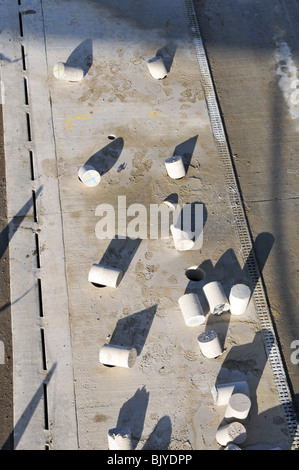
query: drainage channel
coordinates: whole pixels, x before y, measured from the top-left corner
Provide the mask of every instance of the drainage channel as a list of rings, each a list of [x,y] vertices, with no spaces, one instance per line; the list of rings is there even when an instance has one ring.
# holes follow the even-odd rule
[[[3,101],[4,143],[6,166],[7,212],[10,261],[11,311],[13,354],[13,443],[14,449],[48,450],[54,448],[77,449],[77,432],[75,414],[68,303],[64,266],[61,214],[56,173],[50,175],[43,171],[44,159],[55,169],[56,155],[53,134],[50,100],[40,79],[47,76],[42,10],[41,2],[26,0],[15,0],[11,2],[7,0],[1,3],[3,13],[0,22],[3,27],[0,42],[5,53],[1,61],[1,78]]]
[[[44,326],[44,314],[42,290],[42,270],[40,252],[40,231],[37,199],[39,195],[40,191],[33,188],[32,194],[33,227],[32,231],[34,239],[33,243],[35,247],[36,273],[37,271],[36,282],[36,288],[38,299],[38,314],[39,318],[40,342],[41,361],[42,375],[44,378],[40,388],[40,394],[42,398],[44,414],[45,446],[45,450],[49,450],[49,437],[47,434],[49,430],[49,421],[47,381],[48,368],[46,348],[46,330]],[[35,157],[33,149],[33,137],[31,119],[30,86],[30,79],[28,75],[26,56],[26,46],[24,42],[23,13],[22,8],[22,0],[17,0],[19,28],[19,33],[22,63],[22,71],[24,87],[24,99],[25,111],[24,116],[27,135],[28,164],[30,177],[33,187],[38,179],[36,175],[35,166]]]
[[[220,112],[216,93],[207,57],[192,0],[184,0],[190,29],[200,70],[200,75],[210,118],[212,131],[221,162],[222,162],[232,210],[242,249],[242,257],[247,266],[250,279],[255,288],[253,294],[257,315],[261,325],[265,344],[266,353],[272,368],[279,399],[284,411],[290,434],[293,441],[293,449],[299,449],[299,436],[298,425],[288,383],[269,308],[261,276],[255,256],[249,228],[244,210],[225,131]]]

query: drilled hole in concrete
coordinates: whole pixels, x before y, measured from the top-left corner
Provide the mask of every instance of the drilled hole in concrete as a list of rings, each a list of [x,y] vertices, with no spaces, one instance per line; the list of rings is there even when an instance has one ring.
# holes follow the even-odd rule
[[[203,280],[205,276],[205,272],[200,268],[197,266],[190,266],[186,271],[186,276],[189,280],[198,282],[199,281]]]
[[[115,140],[116,136],[112,134],[109,134],[108,137],[109,140]]]

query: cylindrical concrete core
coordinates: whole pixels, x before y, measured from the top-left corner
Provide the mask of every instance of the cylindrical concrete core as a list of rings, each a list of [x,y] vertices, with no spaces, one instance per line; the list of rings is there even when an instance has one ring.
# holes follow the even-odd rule
[[[117,366],[127,368],[133,367],[137,357],[137,352],[135,348],[129,348],[117,345],[104,344],[101,348],[99,354],[99,362],[105,365],[113,366]]]
[[[125,428],[114,428],[109,430],[108,433],[108,446],[109,450],[133,450],[133,447],[131,437],[131,432],[129,428],[127,427],[123,427]]]
[[[240,381],[238,382],[229,383],[223,384],[217,384],[212,387],[211,391],[215,405],[220,406],[227,405],[232,394],[235,393],[242,393],[249,397],[250,395],[249,389],[248,385],[246,381]]]
[[[251,405],[251,400],[247,395],[240,393],[233,393],[230,398],[228,404],[226,408],[224,417],[227,419],[237,419],[242,421],[246,419],[249,413]]]
[[[106,267],[99,264],[93,264],[90,269],[88,277],[88,281],[95,284],[100,285],[116,288],[121,280],[122,275],[122,271],[118,269],[114,268]]]
[[[179,179],[184,177],[186,173],[186,171],[182,156],[178,155],[174,155],[171,157],[166,159],[165,162],[165,166],[169,177],[173,179]]]
[[[250,288],[247,285],[243,284],[237,284],[232,287],[229,297],[230,309],[231,314],[235,315],[239,315],[244,314],[246,310],[250,300],[251,292]]]
[[[201,305],[197,294],[193,293],[189,293],[184,295],[179,298],[178,302],[180,306],[186,325],[190,327],[194,327],[202,324],[206,319]]]
[[[232,422],[217,429],[216,435],[216,439],[218,443],[222,446],[226,446],[231,443],[236,444],[240,444],[244,443],[247,437],[246,429],[242,423],[237,422]]]
[[[215,315],[219,315],[226,311],[230,310],[230,306],[221,284],[220,282],[216,281],[212,281],[204,286],[203,289],[205,295],[208,302],[211,313]]]
[[[194,242],[191,238],[189,233],[186,231],[182,230],[178,227],[173,224],[170,227],[174,243],[176,250],[180,251],[184,251],[191,250],[194,246]]]
[[[166,77],[167,75],[167,70],[162,56],[157,56],[147,61],[147,64],[149,71],[153,78],[158,79],[162,79]]]
[[[202,333],[201,333],[198,338],[198,342],[200,347],[200,349],[203,355],[208,358],[215,358],[222,354],[222,349],[217,333],[214,331],[207,331]]]
[[[66,65],[68,64],[61,62],[59,62],[55,64],[53,71],[55,78],[62,80],[74,82],[80,81],[83,79],[84,75],[84,71],[82,67],[74,66]]]
[[[89,187],[93,187],[98,185],[101,179],[100,173],[92,166],[90,165],[84,165],[79,169],[78,174],[79,179],[87,186]]]

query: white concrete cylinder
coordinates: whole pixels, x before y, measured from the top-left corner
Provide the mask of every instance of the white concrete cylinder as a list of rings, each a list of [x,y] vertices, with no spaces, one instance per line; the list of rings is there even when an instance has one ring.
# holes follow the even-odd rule
[[[104,344],[101,348],[99,354],[99,362],[105,365],[113,366],[117,366],[127,368],[133,367],[137,357],[137,352],[135,348],[127,348],[122,346],[116,345]]]
[[[100,285],[116,288],[121,280],[122,275],[122,271],[118,269],[102,266],[99,264],[93,264],[90,269],[88,277],[88,281],[95,284]]]
[[[235,393],[243,393],[249,397],[250,395],[249,389],[248,385],[246,381],[240,381],[238,382],[229,383],[223,384],[217,384],[212,387],[211,391],[215,405],[220,406],[227,405],[232,394]]]
[[[186,171],[182,156],[178,155],[174,155],[171,157],[166,159],[165,162],[165,166],[169,177],[173,179],[179,179],[184,177],[186,173]]]
[[[222,348],[216,332],[214,331],[208,331],[200,334],[198,338],[198,342],[200,347],[200,349],[203,355],[208,358],[215,358],[222,354]]]
[[[221,283],[217,281],[212,281],[204,286],[203,289],[205,295],[208,302],[211,313],[215,315],[219,315],[226,311],[230,310],[230,306],[226,296],[223,290]]]
[[[251,292],[250,288],[247,285],[243,284],[237,284],[232,287],[229,297],[230,309],[231,314],[235,315],[239,315],[244,314],[248,306],[250,300]]]
[[[167,70],[162,56],[157,56],[147,61],[147,64],[149,71],[153,78],[158,79],[162,79],[166,77],[167,75]]]
[[[189,293],[184,295],[179,298],[178,302],[180,306],[186,325],[190,327],[194,327],[200,325],[205,322],[205,317],[204,312],[200,303],[198,296],[194,293]]]
[[[129,428],[125,427],[126,428],[114,428],[109,430],[108,433],[108,446],[109,450],[133,450],[133,447],[131,437],[131,433]]]
[[[79,169],[78,174],[79,179],[87,186],[89,187],[93,187],[98,185],[101,179],[100,173],[92,166],[90,165],[84,165]]]
[[[227,406],[225,412],[224,417],[227,419],[236,419],[241,421],[246,419],[249,413],[251,406],[251,402],[250,398],[246,395],[241,393],[233,393],[230,398]]]
[[[170,227],[174,243],[176,250],[180,251],[184,251],[191,250],[194,246],[194,242],[191,238],[190,234],[186,231],[182,230],[178,227],[173,224]]]
[[[81,67],[77,66],[73,66],[67,65],[68,64],[61,62],[59,62],[55,64],[53,71],[54,77],[61,80],[75,82],[80,81],[83,79],[84,75],[84,71]]]
[[[238,422],[232,422],[217,429],[216,435],[216,439],[218,443],[222,446],[226,446],[231,443],[236,444],[241,444],[246,441],[247,435],[246,430],[243,424]]]

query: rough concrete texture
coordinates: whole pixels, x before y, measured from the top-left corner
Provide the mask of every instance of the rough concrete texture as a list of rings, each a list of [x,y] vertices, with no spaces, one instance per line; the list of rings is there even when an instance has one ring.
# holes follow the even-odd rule
[[[293,0],[253,2],[245,1],[229,2],[195,0],[197,15],[216,86],[220,104],[224,119],[252,234],[256,241],[256,254],[264,279],[271,310],[288,372],[297,414],[299,410],[298,399],[299,387],[298,364],[298,340],[299,336],[298,313],[298,213],[298,149],[299,144],[298,121],[298,38],[296,32],[299,19],[299,3]]]
[[[20,39],[14,29],[18,27],[18,8],[5,1],[7,29],[2,39],[11,55],[2,72],[2,78],[22,82],[24,74],[28,79],[31,140],[27,134],[24,109],[20,113],[21,89],[7,83],[4,109],[7,168],[8,213],[11,218],[23,204],[27,194],[36,189],[36,215],[30,206],[23,209],[24,221],[19,224],[11,245],[11,281],[13,298],[33,285],[34,289],[23,301],[13,304],[15,444],[16,449],[108,449],[107,433],[109,429],[126,426],[131,428],[134,449],[210,450],[219,448],[215,438],[217,429],[223,422],[225,407],[215,407],[211,391],[215,383],[247,380],[252,406],[246,423],[247,439],[242,448],[291,448],[292,442],[265,351],[260,326],[252,300],[244,316],[232,317],[228,311],[219,316],[208,315],[202,286],[211,280],[220,280],[228,297],[232,284],[249,282],[241,254],[241,247],[229,201],[222,168],[213,138],[194,48],[190,38],[184,3],[180,0],[169,2],[127,0],[122,2],[87,0],[83,8],[80,0],[43,2],[28,0],[23,18],[23,43],[25,47],[26,71],[20,62]],[[99,239],[96,235],[100,204],[110,204],[119,216],[118,197],[125,197],[127,208],[134,203],[143,204],[149,213],[150,204],[159,204],[172,193],[177,194],[179,204],[202,202],[204,216],[203,243],[199,250],[176,252],[172,239]],[[108,342],[137,349],[137,360],[131,369],[105,366],[98,361],[100,346]],[[207,315],[206,323],[195,328],[186,327],[177,300],[186,292],[197,292]],[[98,287],[87,281],[91,265],[101,261],[124,272],[118,288]],[[86,74],[81,83],[61,82],[53,76],[53,67],[59,60],[84,65]],[[224,353],[214,360],[201,356],[197,340],[198,334],[211,329],[217,331]],[[25,149],[33,147],[35,175],[32,181],[12,157],[26,136]],[[183,179],[173,180],[167,176],[164,160],[178,151],[184,155],[187,173]],[[167,59],[169,74],[162,80],[154,80],[149,73],[145,62],[161,50]],[[88,161],[98,164],[102,179],[95,188],[87,188],[78,178],[78,169]],[[198,282],[187,279],[186,270],[196,264],[203,269],[206,277]],[[17,142],[11,116],[16,108],[19,121]],[[38,278],[42,285],[42,315],[38,299]],[[46,423],[43,411],[47,404]],[[36,250],[36,233],[38,237],[38,254]],[[35,266],[37,253],[39,266]]]

